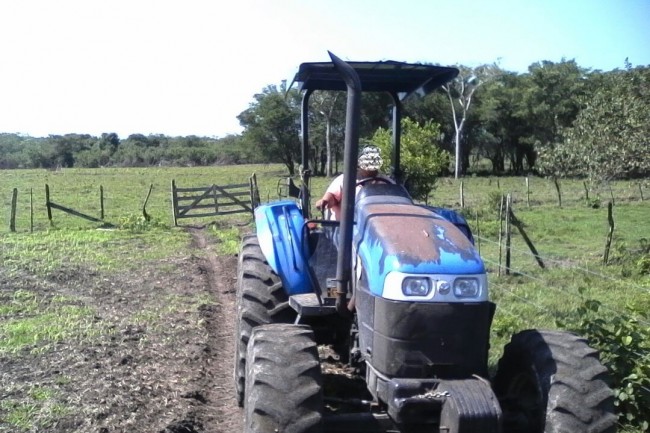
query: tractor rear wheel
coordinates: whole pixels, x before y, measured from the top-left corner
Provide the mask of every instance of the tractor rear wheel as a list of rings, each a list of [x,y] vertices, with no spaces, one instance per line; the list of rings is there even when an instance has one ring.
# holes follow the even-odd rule
[[[289,306],[288,297],[283,288],[280,278],[270,267],[263,254],[256,235],[245,235],[242,241],[239,257],[236,288],[237,296],[236,304],[237,314],[236,318],[237,346],[235,352],[234,375],[237,401],[239,406],[243,406],[245,383],[245,370],[247,345],[253,328],[263,324],[278,323],[293,323],[296,317],[296,312]]]
[[[616,432],[616,417],[613,412],[613,393],[607,383],[607,370],[600,362],[596,350],[589,347],[584,339],[568,332],[556,331],[526,330],[513,336],[510,343],[506,345],[503,356],[500,360],[494,382],[494,390],[501,403],[504,416],[504,432],[555,433],[575,433],[579,432],[602,433]]]
[[[314,433],[322,431],[323,396],[320,360],[314,334],[309,326],[288,324],[273,324],[256,327],[253,331],[247,349],[244,427],[245,433]]]

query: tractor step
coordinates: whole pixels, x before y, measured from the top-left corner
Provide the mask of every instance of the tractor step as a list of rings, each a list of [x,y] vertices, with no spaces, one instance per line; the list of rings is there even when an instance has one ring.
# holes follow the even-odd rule
[[[308,293],[306,294],[292,295],[289,299],[290,306],[301,316],[323,316],[336,314],[335,298],[327,297],[319,299],[315,293]]]

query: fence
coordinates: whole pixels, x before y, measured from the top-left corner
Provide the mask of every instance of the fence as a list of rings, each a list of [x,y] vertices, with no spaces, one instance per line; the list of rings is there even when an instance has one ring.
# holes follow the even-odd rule
[[[215,184],[205,187],[177,187],[175,180],[171,181],[172,205],[172,210],[175,226],[178,226],[178,219],[226,215],[241,213],[252,213],[254,209],[260,202],[256,176],[254,173],[247,183],[236,184],[221,186]]]
[[[444,178],[440,179],[436,188],[430,195],[429,201],[445,207],[475,207],[484,204],[491,194],[511,193],[513,202],[520,203],[524,202],[528,208],[540,205],[555,205],[559,207],[586,204],[592,204],[598,201],[605,203],[609,201],[643,201],[650,197],[650,181],[643,179],[636,181],[613,181],[596,185],[577,180],[567,180],[547,179],[536,177],[511,177],[497,178],[470,177],[459,180]]]
[[[116,192],[115,186],[106,193],[103,185],[90,184],[76,185],[59,185],[52,189],[47,182],[39,195],[31,188],[10,188],[5,208],[9,217],[8,226],[10,233],[28,228],[30,232],[47,229],[54,226],[56,219],[58,228],[75,227],[74,220],[80,219],[106,227],[116,226],[118,219],[132,215],[137,208],[146,221],[155,216],[159,218],[162,213],[168,214],[170,207],[170,195],[162,185],[158,184],[158,189],[154,192],[154,184],[147,185],[148,189],[141,190],[132,184],[125,189],[123,183]],[[247,183],[220,186],[215,184],[208,187],[188,188],[177,188],[172,180],[172,217],[176,226],[179,218],[188,218],[245,213],[251,214],[253,210],[260,202],[256,176],[254,173]],[[152,211],[147,208],[152,192],[154,197]],[[57,213],[66,215],[68,218],[57,218]],[[194,191],[194,198],[190,198],[191,191]],[[208,207],[213,212],[204,212]],[[203,208],[203,213],[195,211]],[[99,195],[95,192],[99,187]],[[206,198],[211,204],[206,204]]]

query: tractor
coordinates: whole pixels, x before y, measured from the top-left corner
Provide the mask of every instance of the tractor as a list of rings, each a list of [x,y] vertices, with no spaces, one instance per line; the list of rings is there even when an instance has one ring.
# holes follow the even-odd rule
[[[597,352],[582,338],[565,331],[530,329],[513,335],[491,378],[488,366],[490,330],[496,307],[489,299],[487,269],[474,244],[471,231],[460,212],[416,203],[401,183],[400,148],[402,101],[414,93],[426,94],[457,77],[457,68],[390,61],[368,62],[346,62],[329,52],[331,62],[301,63],[294,80],[303,94],[301,118],[302,132],[301,185],[287,184],[296,196],[263,204],[255,209],[255,233],[243,236],[237,270],[237,323],[234,375],[237,402],[243,407],[245,433],[362,432],[423,432],[470,433],[614,432],[613,394]],[[309,133],[309,97],[316,90],[347,91],[342,209],[340,221],[312,217],[310,208]],[[357,193],[356,172],[362,92],[385,92],[392,97],[392,139],[391,174],[398,182],[364,185]]]

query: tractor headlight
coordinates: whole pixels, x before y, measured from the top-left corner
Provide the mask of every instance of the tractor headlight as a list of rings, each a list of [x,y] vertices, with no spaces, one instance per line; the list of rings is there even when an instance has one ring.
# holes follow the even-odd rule
[[[455,278],[453,285],[454,295],[459,298],[474,298],[479,296],[481,286],[479,280],[476,278],[472,278],[464,277],[462,278]]]
[[[431,288],[431,282],[429,278],[413,277],[405,277],[402,282],[402,291],[405,296],[419,296],[421,297],[429,295]]]

